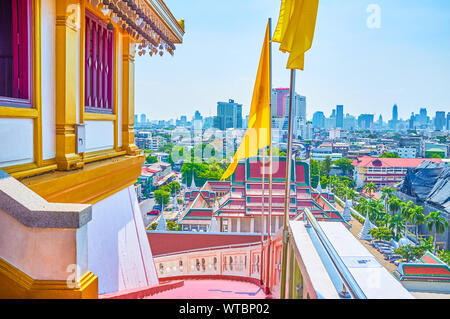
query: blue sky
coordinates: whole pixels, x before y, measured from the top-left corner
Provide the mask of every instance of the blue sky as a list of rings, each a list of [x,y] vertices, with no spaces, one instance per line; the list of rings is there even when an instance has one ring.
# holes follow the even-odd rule
[[[393,105],[398,104],[400,117],[407,118],[413,112],[418,113],[420,107],[426,107],[433,117],[436,111],[450,111],[450,0],[320,0],[314,43],[312,49],[307,53],[304,72],[298,71],[296,91],[307,97],[307,112],[310,119],[315,111],[324,111],[327,117],[337,104],[343,104],[345,113],[356,114],[367,113],[382,114],[385,120],[391,118]],[[153,57],[145,56],[136,58],[136,113],[146,113],[153,120],[175,118],[186,114],[189,120],[197,109],[205,116],[215,115],[218,101],[234,100],[244,105],[244,115],[248,114],[267,18],[272,17],[274,30],[278,18],[280,0],[165,0],[167,4],[177,19],[185,19],[186,31],[183,44],[177,46],[174,56]],[[285,69],[287,57],[278,50],[278,44],[273,45],[273,87],[289,87],[289,71]],[[370,4],[377,4],[381,10],[381,28],[367,28],[367,20],[371,14],[365,11]]]

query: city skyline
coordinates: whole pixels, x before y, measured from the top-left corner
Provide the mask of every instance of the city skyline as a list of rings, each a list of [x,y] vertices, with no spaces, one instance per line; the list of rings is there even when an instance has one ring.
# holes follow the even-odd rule
[[[315,41],[310,53],[307,53],[305,71],[298,74],[296,92],[308,98],[308,120],[316,110],[329,114],[338,105],[344,105],[345,113],[355,114],[376,112],[376,118],[381,113],[384,119],[391,119],[393,105],[398,104],[400,118],[407,119],[413,113],[425,106],[431,115],[438,111],[447,111],[450,94],[445,76],[450,72],[450,61],[446,58],[450,49],[450,10],[450,4],[441,1],[426,5],[418,1],[401,2],[377,1],[381,12],[381,27],[372,29],[366,25],[371,13],[366,11],[371,1],[337,3],[320,2]],[[176,52],[178,59],[167,56],[153,58],[137,56],[136,81],[136,112],[149,114],[152,119],[159,120],[166,119],[168,112],[177,118],[188,110],[199,110],[205,116],[213,116],[218,101],[236,100],[243,105],[243,115],[248,114],[259,51],[262,44],[263,32],[268,16],[276,17],[279,9],[279,1],[232,1],[212,6],[201,0],[182,3],[167,1],[177,18],[186,20],[186,32],[184,45],[179,47]],[[273,48],[273,87],[288,87],[289,75],[285,67],[287,57],[279,52],[276,43]],[[417,27],[417,19],[423,22]],[[160,74],[158,78],[152,74]]]

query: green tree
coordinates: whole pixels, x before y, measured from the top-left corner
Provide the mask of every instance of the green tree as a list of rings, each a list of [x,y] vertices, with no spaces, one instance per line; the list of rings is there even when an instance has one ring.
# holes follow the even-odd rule
[[[346,193],[346,199],[354,201],[353,200],[358,197],[358,193],[353,189],[351,188],[347,188]]]
[[[310,161],[311,179],[311,185],[313,188],[317,188],[319,181],[320,170],[320,166],[319,161],[310,159],[312,160]]]
[[[396,214],[400,210],[402,202],[398,197],[394,196],[392,196],[388,201],[388,206],[389,210],[392,214]]]
[[[324,174],[320,174],[328,177],[330,174],[331,167],[332,161],[330,156],[328,156],[322,161],[321,166],[321,172]]]
[[[410,221],[414,226],[415,224],[415,235],[418,240],[418,230],[419,226],[424,224],[426,220],[425,221],[425,216],[423,212],[423,209],[425,209],[421,206],[415,206],[411,212],[410,217]]]
[[[400,211],[400,215],[404,218],[405,222],[405,238],[408,226],[408,221],[410,221],[412,212],[413,212],[415,205],[412,201],[408,201],[407,203],[402,203],[401,206]]]
[[[352,164],[352,161],[346,158],[341,158],[341,159],[334,161],[333,164],[341,169],[344,175],[348,175],[350,171],[351,172],[352,172],[354,168]]]
[[[368,193],[369,193],[369,197],[371,198],[372,197],[372,193],[376,192],[376,184],[372,182],[370,182],[366,184],[363,188],[364,191]]]
[[[394,232],[396,241],[397,240],[399,240],[401,235],[400,234],[404,231],[405,227],[404,222],[405,222],[403,217],[401,215],[397,214],[392,216],[389,221],[389,225],[390,229]]]
[[[421,258],[423,256],[424,252],[423,248],[410,245],[407,245],[399,247],[393,252],[401,256],[403,260],[407,262],[417,260]]]
[[[433,153],[431,158],[436,159],[442,159],[443,157],[441,154],[437,153]]]
[[[433,232],[434,243],[433,246],[433,251],[436,252],[436,234],[441,234],[445,232],[445,231],[448,227],[448,222],[446,218],[442,217],[440,212],[439,212],[433,211],[435,212],[430,212],[430,214],[426,216],[426,225],[429,231],[429,232]]]
[[[158,158],[155,156],[150,156],[152,155],[146,157],[146,163],[149,164],[157,163],[158,162]]]
[[[379,157],[382,158],[400,158],[400,156],[396,153],[391,153],[387,152],[383,154]]]
[[[441,250],[438,255],[440,260],[441,260],[447,264],[448,265],[450,265],[450,251],[448,250]]]
[[[386,212],[384,210],[382,203],[376,200],[370,200],[369,203],[368,208],[368,212],[370,220],[374,222],[376,225],[381,224],[385,217]]]
[[[179,225],[175,222],[170,220],[166,222],[166,226],[168,231],[181,231],[181,225]]]
[[[379,240],[389,241],[391,240],[393,236],[391,231],[389,228],[385,227],[378,227],[370,230],[369,231],[369,232],[372,236],[374,239]]]
[[[162,206],[163,207],[169,203],[170,197],[170,192],[163,190],[159,189],[154,192],[154,196],[156,203]]]

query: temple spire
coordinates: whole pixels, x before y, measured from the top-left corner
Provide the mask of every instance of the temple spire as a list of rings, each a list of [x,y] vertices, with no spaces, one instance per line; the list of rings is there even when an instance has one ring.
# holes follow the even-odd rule
[[[342,216],[345,221],[348,222],[352,220],[351,211],[352,206],[352,202],[351,200],[347,200],[345,204],[344,210]]]
[[[369,217],[367,216],[364,223],[363,228],[358,237],[363,240],[370,241],[373,239],[371,234],[369,232],[370,229],[376,228],[370,221]]]
[[[160,218],[157,226],[156,231],[166,231],[166,225],[167,227],[166,221],[164,216],[164,212],[161,212]]]
[[[198,190],[198,189],[195,183],[194,169],[192,169],[192,179],[190,189],[191,191],[195,191]]]

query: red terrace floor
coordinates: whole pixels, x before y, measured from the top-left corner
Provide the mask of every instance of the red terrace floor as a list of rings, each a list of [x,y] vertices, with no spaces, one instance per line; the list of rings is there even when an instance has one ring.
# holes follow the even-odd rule
[[[145,298],[146,299],[266,299],[267,296],[259,286],[252,283],[228,280],[185,280],[183,287],[167,291]]]

